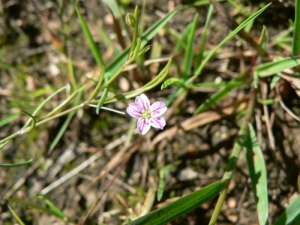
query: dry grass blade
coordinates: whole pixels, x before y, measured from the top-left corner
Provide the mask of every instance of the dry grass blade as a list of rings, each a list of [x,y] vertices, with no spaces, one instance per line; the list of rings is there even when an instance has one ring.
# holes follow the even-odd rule
[[[114,174],[112,179],[106,184],[103,190],[99,193],[99,197],[98,198],[94,204],[88,212],[84,219],[79,223],[82,225],[86,224],[87,219],[90,217],[95,210],[97,206],[98,205],[103,206],[104,202],[105,202],[105,198],[110,187],[114,182],[117,177],[123,169],[125,165],[128,161],[134,152],[138,150],[140,146],[140,143],[137,143],[133,145],[127,153],[126,155],[121,158],[120,159],[118,163],[119,167],[118,168]],[[117,166],[113,163],[117,162],[117,160],[112,160],[109,162],[113,162],[109,165],[113,165]],[[130,146],[125,146],[123,149],[127,150]],[[97,180],[101,178],[102,176],[100,178],[98,177],[96,178]],[[107,169],[103,175],[107,174],[106,173]],[[114,168],[110,168],[108,169],[112,169]],[[103,173],[99,174],[102,175],[102,174]]]
[[[97,152],[92,156],[77,167],[68,173],[40,191],[40,194],[44,195],[48,193],[55,188],[59,186],[73,177],[81,171],[87,167],[92,163],[102,156],[103,153],[101,152]],[[122,143],[126,140],[126,136],[125,135],[123,136],[110,144],[111,145],[106,146],[105,150],[110,150],[114,148]]]
[[[296,115],[287,107],[283,101],[283,100],[280,93],[280,85],[278,84],[276,84],[276,91],[279,97],[279,100],[280,104],[285,111],[292,117],[295,119],[300,122],[300,118]]]

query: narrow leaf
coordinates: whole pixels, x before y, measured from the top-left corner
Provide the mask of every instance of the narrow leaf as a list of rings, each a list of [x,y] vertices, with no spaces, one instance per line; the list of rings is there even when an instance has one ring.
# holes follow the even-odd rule
[[[127,225],[162,225],[194,209],[205,202],[215,197],[222,189],[225,180],[220,180],[188,195],[183,197],[180,199],[163,207],[148,214],[133,221]]]
[[[105,71],[105,66],[100,53],[97,46],[94,41],[89,29],[82,15],[77,7],[76,6],[76,10],[80,23],[81,26],[85,35],[89,45],[92,51],[94,57],[97,63],[103,71],[104,69]]]
[[[9,205],[7,206],[10,211],[14,217],[19,223],[21,225],[25,225],[25,224],[21,219],[14,211]]]
[[[255,67],[254,72],[255,74],[256,72],[259,77],[265,77],[273,75],[278,73],[286,69],[294,67],[300,65],[300,58],[286,58],[278,61],[266,63]]]
[[[18,163],[12,164],[0,164],[0,167],[19,167],[30,164],[32,163],[32,159],[29,160],[25,162]]]
[[[194,115],[198,114],[208,109],[214,105],[215,105],[228,96],[229,93],[235,89],[247,83],[246,77],[247,73],[246,72],[242,74],[237,78],[232,80],[225,85],[224,88],[218,91],[214,94],[201,105],[195,110]]]
[[[295,56],[300,55],[300,0],[296,0],[295,3],[295,12],[294,29],[293,44],[292,51],[292,55]]]
[[[260,225],[266,225],[268,220],[268,201],[267,178],[267,173],[265,163],[262,152],[257,140],[255,132],[251,124],[248,124],[249,128],[249,134],[248,139],[245,144],[245,149],[247,161],[251,179],[252,187],[255,199],[257,206],[257,210],[259,222]]]
[[[194,46],[196,29],[197,29],[198,14],[197,13],[194,17],[194,19],[191,28],[188,38],[187,48],[185,52],[184,62],[183,73],[183,77],[185,78],[190,74],[191,70],[192,63],[194,54]]]
[[[166,80],[161,86],[161,90],[165,89],[166,88],[170,85],[174,83],[178,85],[179,86],[180,86],[184,85],[184,81],[178,78],[170,78]]]
[[[285,225],[300,224],[295,221],[299,221],[300,217],[300,195],[298,195],[287,207],[285,210],[273,225]]]

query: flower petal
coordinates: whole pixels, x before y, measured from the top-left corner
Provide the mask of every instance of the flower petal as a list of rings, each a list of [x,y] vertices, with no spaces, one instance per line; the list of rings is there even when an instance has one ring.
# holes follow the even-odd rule
[[[151,126],[156,127],[154,128],[158,128],[162,130],[166,124],[166,122],[164,118],[162,117],[158,117],[154,118],[151,118],[150,121]]]
[[[150,102],[148,98],[145,94],[141,94],[141,95],[136,97],[135,102],[142,110],[147,109],[151,108],[150,107]]]
[[[155,117],[153,118],[161,116],[162,114],[166,112],[167,108],[164,102],[160,101],[156,101],[158,102],[154,102],[150,107],[150,109],[152,113],[152,117]]]
[[[131,103],[127,109],[128,110],[126,110],[129,115],[134,118],[141,118],[142,112],[140,108],[137,104],[133,103]]]
[[[141,119],[138,119],[137,125],[138,133],[143,135],[147,133],[150,129],[151,125],[150,126],[150,122],[149,120],[145,120],[140,118]]]

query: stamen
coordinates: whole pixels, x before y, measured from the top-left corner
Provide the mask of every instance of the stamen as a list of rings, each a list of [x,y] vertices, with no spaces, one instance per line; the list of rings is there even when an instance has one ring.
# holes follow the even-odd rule
[[[142,117],[141,115],[142,119],[147,120],[145,119],[150,119],[152,115],[151,116],[151,111],[149,109],[145,109],[142,113]]]

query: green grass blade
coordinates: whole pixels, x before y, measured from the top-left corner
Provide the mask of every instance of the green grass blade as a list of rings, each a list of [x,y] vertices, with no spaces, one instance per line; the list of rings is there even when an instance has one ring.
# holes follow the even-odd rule
[[[18,114],[12,114],[5,118],[0,121],[0,127],[4,126],[10,123],[14,120],[20,116],[20,114],[16,113]]]
[[[172,57],[168,62],[167,64],[161,72],[152,80],[142,87],[139,88],[133,91],[127,92],[120,95],[115,96],[110,98],[107,98],[104,103],[105,104],[106,104],[118,101],[116,100],[121,100],[128,99],[132,98],[149,90],[150,90],[159,84],[165,79],[169,72],[170,67],[172,62]]]
[[[25,224],[21,219],[14,211],[9,205],[7,206],[10,211],[14,217],[18,222],[20,225],[25,225]]]
[[[251,124],[248,124],[249,128],[249,137],[245,144],[245,151],[249,170],[251,179],[252,187],[255,199],[257,206],[257,210],[259,222],[260,225],[266,225],[268,221],[268,199],[267,178],[267,174],[266,167],[262,152],[257,140],[255,132]]]
[[[127,225],[159,225],[164,224],[190,211],[202,204],[218,195],[222,188],[224,183],[224,179],[219,181],[205,187],[186,196],[185,196],[178,200],[165,206],[146,215],[137,219]]]
[[[59,141],[65,133],[70,123],[76,112],[77,111],[71,111],[68,115],[66,120],[65,120],[63,124],[49,148],[50,153],[55,147]],[[79,105],[81,97],[81,89],[77,89],[79,90],[76,90],[76,94],[77,94],[74,105]],[[74,98],[70,96],[71,100],[72,99]],[[75,93],[74,91],[73,95]],[[69,102],[68,100],[67,102]]]
[[[300,58],[285,58],[278,61],[266,63],[255,67],[254,72],[255,74],[256,72],[259,77],[265,77],[273,75],[286,69],[294,67],[300,65]]]
[[[184,62],[183,71],[183,76],[185,80],[191,72],[192,63],[194,54],[195,33],[197,28],[198,14],[196,14],[192,23],[191,29],[189,33],[188,39],[187,48],[185,52]]]
[[[166,80],[161,86],[161,90],[165,89],[166,88],[170,85],[174,83],[178,85],[178,86],[182,86],[184,85],[184,81],[182,79],[178,78],[170,78]]]
[[[56,215],[59,215],[60,218],[67,218],[67,216],[57,207],[48,199],[46,197],[39,195],[38,198],[42,199],[53,212],[55,212]]]
[[[82,15],[77,7],[76,6],[76,10],[79,20],[79,21],[84,33],[90,47],[93,55],[97,63],[102,70],[105,70],[105,66],[100,53],[97,46],[94,41],[89,29]]]
[[[57,90],[52,94],[45,99],[35,110],[32,114],[32,117],[36,116],[37,114],[47,102],[48,102],[55,96],[62,91],[66,89],[67,89],[68,85],[65,86]],[[30,118],[23,127],[23,129],[27,127],[30,123],[32,120],[32,118]]]
[[[300,224],[295,221],[299,221],[300,217],[300,195],[298,195],[287,207],[283,213],[281,215],[275,222],[273,225],[285,225]]]
[[[12,164],[0,164],[0,167],[19,167],[30,164],[32,163],[32,159],[29,160],[25,162],[18,163]]]
[[[204,28],[203,34],[202,36],[200,48],[199,53],[197,57],[196,65],[200,65],[202,61],[204,52],[205,51],[205,47],[207,35],[207,31],[208,31],[209,24],[212,14],[214,8],[212,4],[210,4],[209,7]]]
[[[184,8],[182,7],[177,7],[163,18],[158,21],[144,33],[142,37],[141,48],[143,48],[157,33],[162,27],[166,25],[166,23],[180,10]],[[111,77],[113,75],[117,72],[119,68],[123,66],[126,61],[127,60],[130,49],[130,47],[127,48],[127,49],[123,51],[121,55],[114,60],[107,68],[105,74],[105,76]]]
[[[188,24],[184,30],[182,32],[181,37],[180,34],[176,33],[176,31],[171,30],[169,31],[172,36],[176,39],[176,43],[177,43],[174,49],[175,52],[179,52],[183,51],[186,47],[186,41],[191,28],[191,24]]]
[[[194,115],[198,114],[208,109],[214,105],[215,105],[225,98],[230,92],[239,87],[247,83],[247,79],[246,75],[247,73],[245,72],[237,78],[232,80],[225,85],[224,85],[223,89],[220,90],[215,93],[201,105],[195,110]]]
[[[294,29],[292,53],[293,56],[297,56],[300,55],[300,0],[296,0],[295,3],[295,12]]]
[[[13,198],[9,198],[6,200],[13,202],[18,203],[22,205],[34,208],[40,211],[44,212],[48,214],[53,215],[61,219],[66,219],[66,217],[62,215],[59,213],[58,213],[54,210],[43,207],[38,204],[28,202],[20,200],[21,199]]]
[[[99,113],[100,108],[103,106],[103,105],[105,101],[109,90],[109,86],[105,88],[104,89],[102,95],[97,105],[96,112],[98,115]]]
[[[164,169],[161,169],[159,172],[159,181],[157,193],[157,200],[160,201],[162,199],[164,191],[165,183],[164,178],[165,180],[165,174]]]
[[[228,41],[233,37],[240,31],[249,23],[261,14],[271,3],[270,3],[265,6],[252,15],[243,22],[233,31],[224,39],[210,52],[197,69],[196,68],[195,75],[188,80],[188,83],[191,83],[194,79],[200,75],[204,67],[207,63],[218,50]]]

